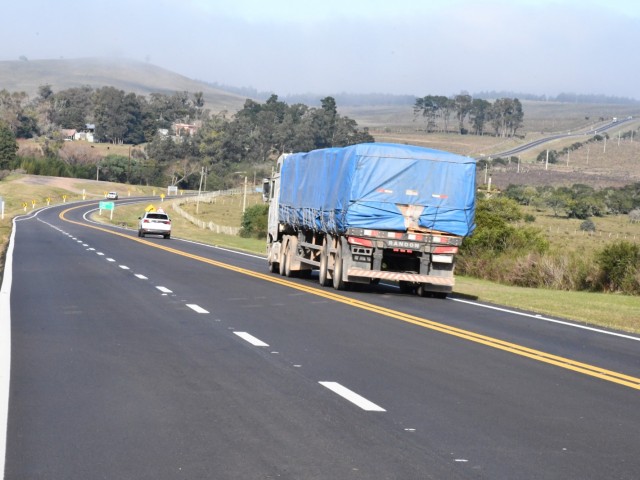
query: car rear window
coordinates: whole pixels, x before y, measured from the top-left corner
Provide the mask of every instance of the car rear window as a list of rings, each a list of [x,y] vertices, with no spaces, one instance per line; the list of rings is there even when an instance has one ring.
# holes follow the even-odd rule
[[[156,213],[148,213],[146,217],[148,218],[155,219],[168,220],[168,215],[164,214]]]

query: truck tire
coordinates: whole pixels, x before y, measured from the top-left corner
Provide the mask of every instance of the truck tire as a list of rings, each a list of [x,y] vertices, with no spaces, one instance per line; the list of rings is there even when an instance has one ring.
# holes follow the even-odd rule
[[[285,273],[284,273],[286,277],[290,277],[294,276],[296,272],[291,269],[291,264],[296,254],[297,246],[298,240],[297,242],[297,237],[293,236],[287,241],[286,256]]]
[[[279,273],[279,264],[275,262],[273,262],[269,260],[268,263],[268,271],[271,273]]]
[[[334,289],[339,290],[344,290],[346,286],[346,282],[344,282],[342,278],[343,274],[343,265],[342,250],[342,246],[340,241],[338,241],[337,249],[335,255],[334,268],[332,277]]]
[[[421,284],[417,287],[416,292],[416,294],[422,297],[431,297],[441,299],[446,299],[448,295],[448,292],[436,292],[428,291],[425,284]]]
[[[284,237],[281,247],[280,254],[279,271],[280,275],[285,276],[286,272],[287,264],[287,262],[288,237]]]
[[[399,286],[400,292],[406,294],[413,293],[415,289],[415,287],[413,283],[406,281],[399,281]]]
[[[268,249],[268,254],[267,258],[268,264],[268,271],[271,273],[279,273],[279,266],[278,262],[274,262],[273,259],[273,253],[274,247],[273,240],[270,236],[269,240]]]
[[[323,246],[320,253],[319,281],[319,284],[324,287],[329,285],[331,280],[328,269],[328,245],[325,237],[323,241]]]

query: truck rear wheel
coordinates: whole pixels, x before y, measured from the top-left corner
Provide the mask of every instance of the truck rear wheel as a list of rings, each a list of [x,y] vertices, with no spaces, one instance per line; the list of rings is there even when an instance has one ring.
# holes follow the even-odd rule
[[[291,268],[292,260],[296,257],[297,243],[297,237],[291,237],[287,243],[287,247],[285,251],[286,255],[285,273],[284,273],[286,277],[290,277],[294,276],[294,272]]]
[[[268,262],[268,270],[270,273],[274,273],[279,272],[279,264],[275,262],[269,261]]]
[[[426,288],[425,284],[421,284],[417,287],[416,291],[417,295],[421,296],[422,297],[426,297],[430,296],[436,298],[442,299],[446,299],[448,295],[448,292],[438,291],[428,291]]]
[[[343,274],[343,268],[342,247],[341,242],[338,242],[337,249],[335,255],[334,267],[333,274],[333,285],[334,289],[339,290],[344,290],[346,285],[342,278]]]
[[[323,242],[323,246],[320,253],[319,281],[320,286],[328,286],[330,283],[330,279],[328,269],[328,247],[326,237]]]
[[[288,242],[288,238],[285,237],[281,246],[280,254],[279,271],[280,275],[285,276],[286,274],[287,265],[288,261],[287,256]]]

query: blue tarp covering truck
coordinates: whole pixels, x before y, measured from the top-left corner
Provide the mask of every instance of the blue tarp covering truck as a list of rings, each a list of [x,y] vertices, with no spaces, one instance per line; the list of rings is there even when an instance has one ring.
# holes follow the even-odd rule
[[[376,143],[368,143],[346,147],[315,150],[307,153],[283,154],[278,160],[274,174],[265,186],[270,201],[267,251],[269,270],[288,276],[319,270],[319,283],[324,286],[331,284],[340,291],[352,283],[373,283],[383,280],[398,282],[402,291],[444,297],[453,289],[455,257],[463,238],[474,231],[476,161],[472,158],[437,150],[407,145]]]

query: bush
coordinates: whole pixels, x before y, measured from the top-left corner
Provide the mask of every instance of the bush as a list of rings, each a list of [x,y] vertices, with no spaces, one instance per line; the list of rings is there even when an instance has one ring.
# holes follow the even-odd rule
[[[594,222],[590,219],[588,219],[583,221],[580,225],[580,229],[581,231],[590,232],[595,232],[596,228]]]
[[[522,213],[516,201],[504,197],[479,200],[476,213],[476,229],[472,236],[464,240],[461,253],[465,255],[475,256],[488,252],[499,253],[519,251],[532,251],[541,253],[548,249],[548,243],[541,230],[530,226],[518,228],[508,222],[517,222],[522,219]]]
[[[619,292],[630,294],[636,294],[640,293],[640,245],[625,241],[619,241],[606,246],[596,255],[596,261],[600,269],[600,273],[597,287],[601,288],[606,291]]]
[[[254,237],[259,239],[266,238],[267,234],[268,218],[268,204],[263,204],[261,205],[254,205],[247,208],[243,215],[240,233],[240,236],[245,238]]]

